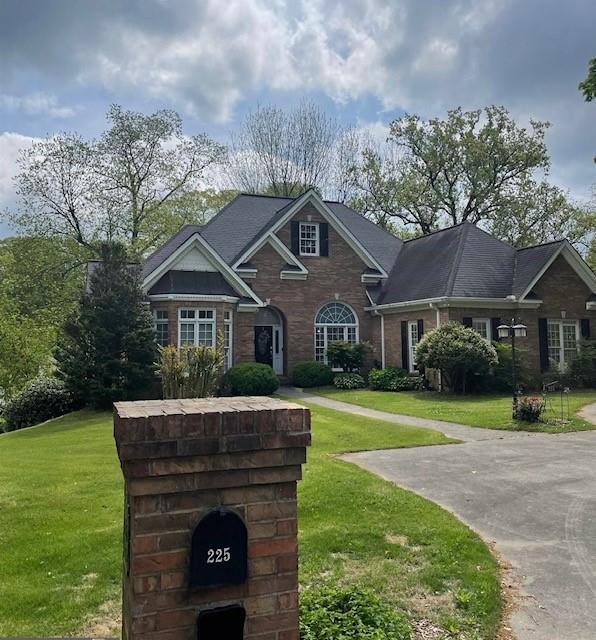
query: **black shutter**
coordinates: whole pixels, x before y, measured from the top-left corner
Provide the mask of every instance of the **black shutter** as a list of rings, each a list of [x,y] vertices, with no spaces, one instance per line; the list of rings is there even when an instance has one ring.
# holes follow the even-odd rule
[[[418,339],[419,341],[422,337],[424,332],[424,324],[422,319],[418,319],[417,321]]]
[[[501,323],[501,319],[499,318],[493,318],[495,317],[491,318],[491,337],[492,341],[497,341],[499,340],[498,331],[498,327]]]
[[[470,317],[463,317],[462,320],[462,324],[467,327],[472,327],[472,318]]]
[[[580,322],[581,334],[582,338],[586,339],[590,338],[590,319],[585,318],[587,319],[581,319]]]
[[[299,221],[291,221],[291,250],[294,255],[299,255]]]
[[[401,321],[401,340],[402,362],[402,368],[409,372],[409,359],[408,336],[408,325],[407,321]]]
[[[328,223],[320,223],[319,228],[320,256],[327,257],[329,254],[328,231]]]
[[[539,318],[538,321],[539,343],[540,367],[542,372],[547,371],[549,367],[548,348],[548,327],[546,318]]]

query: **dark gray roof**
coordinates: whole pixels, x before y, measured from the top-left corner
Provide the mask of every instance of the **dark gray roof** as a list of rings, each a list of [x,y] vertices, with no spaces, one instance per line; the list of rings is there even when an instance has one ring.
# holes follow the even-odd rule
[[[159,279],[151,288],[148,293],[149,295],[170,294],[187,294],[220,295],[239,297],[240,294],[237,293],[219,272],[209,272],[187,271],[170,270]]]
[[[278,221],[295,202],[296,198],[277,197],[247,194],[240,194],[226,206],[205,225],[188,225],[182,228],[160,248],[148,257],[144,265],[143,275],[147,276],[151,272],[194,234],[198,232],[221,257],[229,265],[233,264],[264,232]],[[389,272],[399,252],[402,241],[382,229],[342,203],[326,201],[327,205],[372,256]]]
[[[382,293],[380,303],[385,304],[440,297],[485,297],[503,298],[511,293],[516,250],[469,223],[464,223],[444,230],[405,242]]]
[[[517,256],[512,291],[512,295],[521,296],[536,276],[548,261],[560,248],[564,241],[558,241],[517,250]]]

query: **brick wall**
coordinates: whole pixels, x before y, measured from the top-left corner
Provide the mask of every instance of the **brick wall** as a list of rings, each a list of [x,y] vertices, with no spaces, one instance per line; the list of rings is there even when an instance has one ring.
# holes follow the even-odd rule
[[[258,270],[256,279],[247,281],[262,299],[270,298],[270,304],[280,311],[285,320],[284,353],[285,373],[290,374],[297,361],[314,360],[314,325],[316,313],[326,303],[336,301],[348,304],[358,316],[360,341],[373,341],[373,329],[380,321],[363,309],[371,304],[366,295],[365,287],[361,282],[361,274],[367,267],[330,224],[329,229],[329,257],[299,256],[300,260],[310,272],[306,280],[280,280],[280,272],[285,262],[268,244],[250,259]],[[239,332],[240,342],[237,355],[239,359],[254,360],[254,337],[249,314],[241,314]],[[325,222],[324,218],[309,204],[299,211],[293,219],[302,221]],[[290,221],[278,233],[279,238],[287,247],[291,246],[290,233]],[[376,351],[369,360],[380,359],[380,343],[376,341]]]
[[[197,637],[197,618],[202,611],[239,603],[246,609],[245,639],[250,640],[298,640],[298,573],[296,502],[296,484],[310,439],[310,418],[308,410],[293,404],[265,398],[221,399],[120,403],[116,404],[114,432],[125,481],[126,510],[123,585],[123,637],[127,640],[189,640]],[[243,584],[189,590],[190,537],[201,518],[216,507],[228,507],[245,522],[248,535],[248,580]]]
[[[386,366],[402,367],[401,321],[416,321],[422,318],[425,333],[436,327],[436,311],[429,308],[417,311],[408,311],[400,313],[393,313],[385,315],[385,340]]]
[[[463,317],[498,317],[509,324],[511,318],[528,326],[527,337],[518,339],[521,355],[529,372],[536,376],[540,374],[540,361],[538,323],[538,318],[560,319],[564,310],[566,319],[573,320],[590,319],[592,335],[596,335],[596,311],[586,311],[586,302],[591,293],[589,289],[565,259],[559,256],[535,286],[534,291],[542,303],[538,309],[501,309],[453,308],[449,309],[449,319],[462,322]]]

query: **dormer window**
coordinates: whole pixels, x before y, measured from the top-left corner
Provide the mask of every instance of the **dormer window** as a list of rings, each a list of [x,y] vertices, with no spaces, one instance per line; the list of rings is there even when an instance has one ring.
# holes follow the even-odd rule
[[[320,253],[319,246],[320,248],[319,235],[319,223],[300,222],[299,229],[299,252],[301,256],[318,256]]]

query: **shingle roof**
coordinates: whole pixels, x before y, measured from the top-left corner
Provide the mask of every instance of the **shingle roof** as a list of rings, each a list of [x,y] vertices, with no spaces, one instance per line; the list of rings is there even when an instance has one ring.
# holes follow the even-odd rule
[[[187,271],[170,270],[159,279],[151,288],[147,294],[152,295],[167,294],[224,295],[238,297],[240,296],[231,286],[219,272],[209,272]]]
[[[191,236],[198,232],[222,258],[229,265],[233,264],[265,231],[279,221],[297,198],[276,197],[248,194],[240,194],[225,207],[205,225],[188,225],[182,228],[160,248],[148,257],[144,264],[143,275],[147,276]],[[325,201],[331,210],[387,272],[391,269],[402,244],[401,240],[390,234],[348,207],[338,202]]]
[[[521,296],[547,262],[560,248],[564,241],[557,241],[549,243],[518,250],[512,289],[512,295]]]
[[[504,298],[511,293],[516,250],[470,223],[464,223],[412,240],[405,242],[382,293],[380,303],[385,304],[440,297],[465,297]]]

